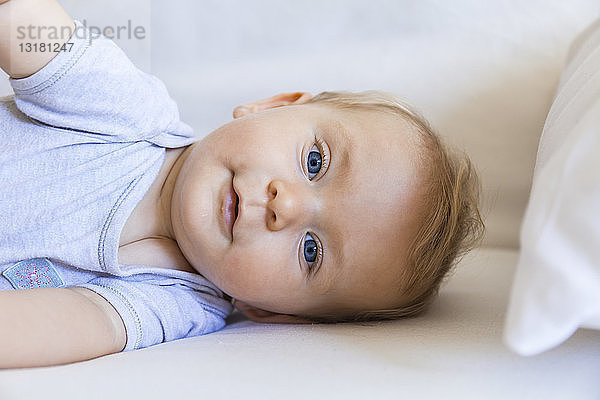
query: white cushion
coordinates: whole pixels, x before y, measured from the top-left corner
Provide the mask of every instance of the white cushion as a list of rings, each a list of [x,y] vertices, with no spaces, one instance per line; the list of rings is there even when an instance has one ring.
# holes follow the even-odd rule
[[[539,145],[532,189],[521,231],[521,249],[505,327],[505,342],[513,350],[524,355],[536,354],[559,344],[568,338],[579,326],[600,329],[600,74],[600,19],[583,33],[574,43],[569,62],[562,75],[558,93],[548,116]]]

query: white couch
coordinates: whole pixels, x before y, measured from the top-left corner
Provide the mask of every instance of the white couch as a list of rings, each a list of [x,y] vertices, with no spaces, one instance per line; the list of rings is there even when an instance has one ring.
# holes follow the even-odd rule
[[[519,229],[528,199],[539,137],[556,89],[570,41],[600,14],[598,0],[473,2],[467,1],[309,1],[300,3],[265,1],[231,3],[190,1],[145,3],[145,19],[151,10],[151,53],[132,49],[132,58],[162,79],[180,105],[181,117],[205,134],[229,119],[235,105],[284,91],[342,89],[352,90],[381,89],[399,94],[422,110],[439,132],[468,153],[480,171],[484,192],[482,210],[489,230],[483,245],[464,258],[427,314],[410,320],[367,324],[312,325],[258,325],[234,313],[225,329],[210,335],[173,342],[138,351],[114,355],[76,364],[47,368],[0,371],[0,399],[157,399],[161,398],[360,399],[433,398],[462,399],[600,399],[600,331],[581,329],[562,345],[533,357],[521,357],[511,352],[502,342],[507,306],[519,253]],[[109,22],[117,13],[87,3],[61,2],[75,18]]]

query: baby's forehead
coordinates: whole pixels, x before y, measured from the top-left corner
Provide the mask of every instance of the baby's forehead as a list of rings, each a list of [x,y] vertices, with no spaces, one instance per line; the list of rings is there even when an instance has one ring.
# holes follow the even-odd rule
[[[377,145],[368,142],[363,145],[354,140],[352,147],[348,154],[348,171],[350,175],[344,183],[336,183],[333,207],[325,207],[329,224],[326,230],[336,231],[341,236],[332,239],[340,242],[345,265],[339,265],[338,278],[343,290],[351,291],[356,285],[360,286],[362,281],[371,282],[375,291],[387,289],[387,282],[397,282],[398,278],[394,271],[388,271],[391,266],[399,264],[411,240],[419,226],[418,221],[422,195],[419,184],[417,166],[406,152],[406,146],[389,144],[384,140],[377,141]],[[375,135],[380,139],[386,135]],[[332,154],[332,167],[335,161]]]
[[[399,195],[414,191],[426,175],[422,155],[423,149],[421,135],[413,124],[407,121],[404,117],[385,112],[360,109],[354,110],[340,110],[327,116],[322,121],[322,132],[331,149],[331,169],[343,169],[338,173],[341,178],[341,183],[350,183],[348,189],[352,189],[351,195],[359,198],[363,205],[376,203],[383,198],[397,199]]]
[[[325,118],[329,122],[333,124],[337,123],[342,125],[351,139],[372,144],[379,142],[385,144],[393,144],[391,143],[405,144],[409,143],[413,145],[421,142],[421,135],[414,122],[410,117],[396,113],[379,109],[357,107],[353,108],[345,108],[341,109],[336,107],[328,106],[328,111]],[[397,148],[391,147],[387,151],[399,150]]]

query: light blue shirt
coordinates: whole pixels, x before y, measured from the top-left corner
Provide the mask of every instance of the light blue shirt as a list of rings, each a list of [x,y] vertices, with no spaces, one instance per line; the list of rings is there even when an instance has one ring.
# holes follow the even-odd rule
[[[0,100],[0,290],[21,289],[49,286],[61,287],[76,286],[88,288],[106,298],[116,309],[124,321],[127,333],[126,351],[172,340],[209,333],[222,328],[232,307],[217,287],[200,275],[182,271],[138,265],[120,265],[117,256],[121,230],[129,216],[156,178],[165,158],[165,149],[186,146],[198,140],[190,127],[180,121],[177,107],[160,80],[137,69],[113,42],[103,37],[90,39],[81,35],[84,26],[76,20],[79,34],[72,37],[70,51],[63,51],[37,73],[23,79],[9,79],[15,94]]]

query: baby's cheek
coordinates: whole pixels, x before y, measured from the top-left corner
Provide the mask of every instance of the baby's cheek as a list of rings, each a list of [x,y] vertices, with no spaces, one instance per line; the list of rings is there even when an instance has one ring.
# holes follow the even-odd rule
[[[236,251],[230,253],[223,257],[220,268],[220,272],[223,277],[229,281],[236,282],[240,281],[244,282],[248,282],[255,273],[254,272],[257,268],[257,256],[247,251]]]

